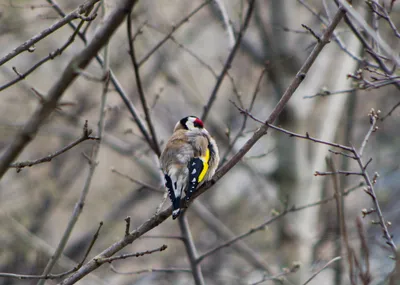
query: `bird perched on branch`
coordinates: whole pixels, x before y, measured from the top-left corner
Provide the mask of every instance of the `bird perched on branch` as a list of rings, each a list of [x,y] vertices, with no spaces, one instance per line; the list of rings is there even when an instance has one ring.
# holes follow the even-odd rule
[[[161,155],[161,167],[165,177],[165,185],[169,193],[173,208],[172,218],[176,219],[179,215],[181,211],[181,198],[184,190],[186,193],[186,200],[190,200],[198,185],[205,181],[211,180],[217,168],[219,161],[219,155],[217,146],[215,141],[204,127],[203,122],[198,118],[194,116],[189,116],[180,120],[175,126],[173,134],[167,143]]]

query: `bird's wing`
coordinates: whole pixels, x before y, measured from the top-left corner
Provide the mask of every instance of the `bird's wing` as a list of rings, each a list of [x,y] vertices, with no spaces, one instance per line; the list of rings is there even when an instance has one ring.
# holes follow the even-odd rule
[[[190,200],[191,196],[195,191],[199,183],[203,181],[206,174],[209,168],[209,164],[208,163],[210,159],[210,154],[209,141],[206,136],[197,136],[194,140],[190,140],[192,144],[194,151],[194,157],[190,161],[188,165],[189,174],[188,181],[188,185],[186,195],[186,200]]]
[[[166,146],[166,147],[161,156],[161,165],[165,179],[165,185],[168,191],[173,207],[173,217],[174,219],[180,215],[180,203],[183,191],[187,188],[189,172],[188,171],[188,165],[191,159],[194,155],[193,149],[186,136],[182,132],[178,132],[171,137]]]

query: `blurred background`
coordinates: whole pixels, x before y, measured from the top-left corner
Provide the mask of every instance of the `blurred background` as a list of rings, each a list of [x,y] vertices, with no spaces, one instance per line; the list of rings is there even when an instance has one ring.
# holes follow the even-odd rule
[[[314,171],[330,171],[326,158],[338,169],[358,172],[356,161],[329,152],[329,147],[270,130],[235,167],[189,207],[187,214],[195,245],[200,255],[236,236],[260,225],[285,208],[284,204],[301,207],[326,199],[331,199],[326,203],[290,213],[235,243],[204,258],[201,264],[206,284],[252,284],[272,276],[280,277],[283,284],[302,284],[315,272],[336,256],[341,256],[308,284],[351,284],[346,250],[342,245],[332,180],[339,179],[339,191],[350,192],[343,199],[345,219],[350,243],[364,271],[369,267],[371,278],[367,283],[358,278],[354,284],[382,284],[396,265],[384,240],[375,212],[363,217],[361,210],[373,207],[371,199],[362,189],[365,183],[360,176],[314,176]],[[342,20],[329,44],[322,52],[275,124],[290,131],[359,148],[370,126],[368,114],[372,108],[381,111],[378,131],[372,134],[364,152],[364,163],[372,158],[367,169],[371,177],[379,172],[375,190],[385,218],[391,222],[390,232],[399,243],[399,212],[400,110],[393,109],[400,100],[398,70],[384,55],[378,44],[358,25],[354,26],[394,73],[389,77],[346,24]],[[177,121],[188,115],[201,116],[244,23],[250,2],[241,0],[197,1],[178,0],[138,1],[132,13],[132,33],[144,91],[161,149],[170,136]],[[305,60],[337,10],[334,1],[257,0],[238,50],[205,121],[205,126],[220,146],[221,166],[238,151],[260,125],[251,119],[245,119],[232,102],[262,120],[266,119]],[[83,209],[66,246],[52,273],[66,272],[81,261],[101,221],[105,222],[88,258],[93,257],[124,236],[126,216],[131,216],[132,230],[154,215],[163,198],[163,183],[157,157],[146,142],[116,88],[110,83],[105,107],[103,137],[96,159],[97,163]],[[40,275],[57,247],[87,181],[91,169],[85,156],[90,156],[96,141],[87,140],[48,162],[20,169],[10,169],[0,182],[0,272]],[[85,43],[78,37],[62,52],[14,84],[10,84],[42,59],[63,46],[74,32],[70,25],[65,25],[0,67],[0,147],[4,150],[12,141],[17,131],[27,122],[74,55],[85,47]],[[32,161],[55,152],[81,137],[85,120],[97,136],[103,86],[103,68],[94,59],[85,71],[64,93],[59,107],[40,129],[39,133],[18,158],[18,161]],[[53,1],[0,0],[0,58],[62,18]],[[148,269],[190,269],[177,221],[169,219],[125,248],[121,253],[139,252],[167,245],[167,250],[149,255],[112,262],[113,267],[119,272],[135,272]],[[143,120],[144,116],[130,55],[125,21],[109,42],[109,67]],[[113,272],[107,263],[77,283],[79,284],[194,284],[192,275],[184,270],[123,275]],[[389,22],[378,16],[364,1],[353,1],[354,8],[394,51],[398,51],[400,42]],[[118,2],[106,0],[87,29],[83,26],[88,42]],[[67,14],[77,8],[83,1],[59,1],[59,8]],[[400,27],[400,5],[395,0],[390,15],[393,25]],[[0,284],[36,284],[37,280],[0,279]],[[362,243],[356,224],[357,217],[365,234],[366,248]],[[375,1],[389,10],[391,1]],[[384,79],[390,83],[378,88],[374,84]],[[59,280],[47,280],[45,284],[58,284]],[[288,272],[297,264],[301,266],[296,272]],[[272,280],[264,280],[264,284],[273,284]],[[171,204],[167,199],[162,209]]]

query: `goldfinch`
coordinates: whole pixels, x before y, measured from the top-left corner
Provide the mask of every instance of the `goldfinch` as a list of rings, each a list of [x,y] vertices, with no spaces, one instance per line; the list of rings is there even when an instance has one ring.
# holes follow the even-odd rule
[[[167,143],[160,157],[162,170],[165,178],[165,185],[169,193],[173,208],[172,218],[176,219],[179,215],[181,211],[181,198],[184,190],[186,193],[186,200],[190,200],[198,185],[205,181],[211,180],[217,168],[219,161],[219,154],[217,145],[215,141],[204,127],[203,122],[198,118],[194,116],[189,116],[180,120],[175,126],[173,134]]]

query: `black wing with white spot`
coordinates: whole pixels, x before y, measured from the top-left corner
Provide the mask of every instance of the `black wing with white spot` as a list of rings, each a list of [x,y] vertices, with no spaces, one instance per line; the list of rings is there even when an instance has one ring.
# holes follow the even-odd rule
[[[186,195],[186,200],[190,200],[191,196],[195,192],[197,187],[199,183],[199,178],[204,168],[204,163],[202,159],[198,157],[196,157],[191,159],[188,166],[189,170],[188,185]]]

